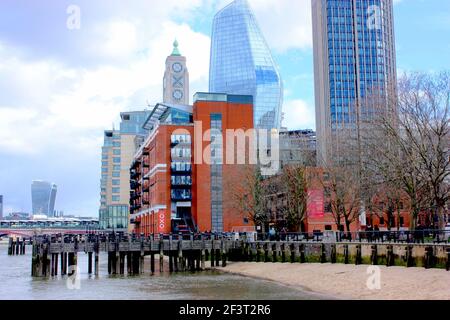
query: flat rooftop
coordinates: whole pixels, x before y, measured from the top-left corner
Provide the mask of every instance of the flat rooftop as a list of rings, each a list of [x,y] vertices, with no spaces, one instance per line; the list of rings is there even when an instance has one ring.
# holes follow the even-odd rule
[[[194,99],[194,103],[198,101],[202,101],[223,102],[234,103],[249,104],[253,104],[253,96],[249,95],[235,95],[220,93],[213,93],[199,92],[194,95],[193,101]]]

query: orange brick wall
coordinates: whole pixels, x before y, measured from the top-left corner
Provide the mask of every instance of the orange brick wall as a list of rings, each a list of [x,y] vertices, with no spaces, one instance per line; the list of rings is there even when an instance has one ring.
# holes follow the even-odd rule
[[[222,124],[224,140],[226,136],[226,129],[241,129],[245,131],[253,128],[253,108],[251,104],[243,104],[222,102],[198,101],[194,105],[194,121],[200,121],[202,125],[202,136],[205,131],[210,130],[210,115],[216,113],[222,115]],[[211,172],[209,164],[198,164],[194,166],[193,185],[193,209],[200,232],[211,231],[211,183],[210,178]],[[243,221],[244,215],[224,205],[223,206],[223,224],[225,232],[232,231],[233,227],[240,227],[244,225]],[[232,175],[238,171],[238,165],[223,165],[223,177]],[[211,143],[208,141],[203,141],[202,146],[202,151]],[[223,192],[223,202],[232,201],[226,197],[227,193]],[[224,146],[223,158],[225,163],[226,155],[226,145],[224,141]],[[231,188],[230,184],[222,187]]]

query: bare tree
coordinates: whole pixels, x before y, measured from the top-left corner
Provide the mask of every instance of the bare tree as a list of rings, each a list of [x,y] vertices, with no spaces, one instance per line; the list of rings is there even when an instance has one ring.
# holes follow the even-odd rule
[[[305,167],[298,165],[292,165],[284,167],[279,180],[281,183],[280,188],[284,194],[285,201],[282,209],[288,230],[292,232],[305,232],[302,228],[302,223],[307,217],[308,186],[308,179],[307,170]]]
[[[433,209],[438,217],[442,228],[445,205],[449,198],[448,187],[446,182],[450,175],[450,165],[448,153],[450,132],[449,121],[450,79],[449,73],[444,73],[437,76],[418,74],[406,75],[399,81],[398,92],[390,92],[387,99],[379,99],[370,98],[376,106],[376,110],[373,121],[363,131],[363,136],[365,168],[375,173],[377,183],[391,187],[391,190],[398,188],[408,197],[411,217],[410,229],[415,229],[418,216],[423,211]]]

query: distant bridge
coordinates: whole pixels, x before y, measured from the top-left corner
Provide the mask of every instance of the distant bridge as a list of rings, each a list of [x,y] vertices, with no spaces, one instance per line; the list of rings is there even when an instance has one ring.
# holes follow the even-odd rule
[[[64,235],[68,234],[72,235],[76,235],[91,234],[99,232],[99,230],[72,228],[56,229],[58,228],[38,228],[34,229],[26,228],[2,228],[0,231],[0,237],[24,237],[29,238],[38,235],[56,235],[60,234]]]

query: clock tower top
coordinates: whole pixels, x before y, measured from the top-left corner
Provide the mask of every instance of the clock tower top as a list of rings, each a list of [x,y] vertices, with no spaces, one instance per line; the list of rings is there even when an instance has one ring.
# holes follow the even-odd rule
[[[173,44],[173,50],[171,55],[166,58],[166,66],[163,83],[163,103],[189,105],[189,74],[186,65],[186,57],[182,56],[179,50],[178,45],[179,45],[176,39]]]

